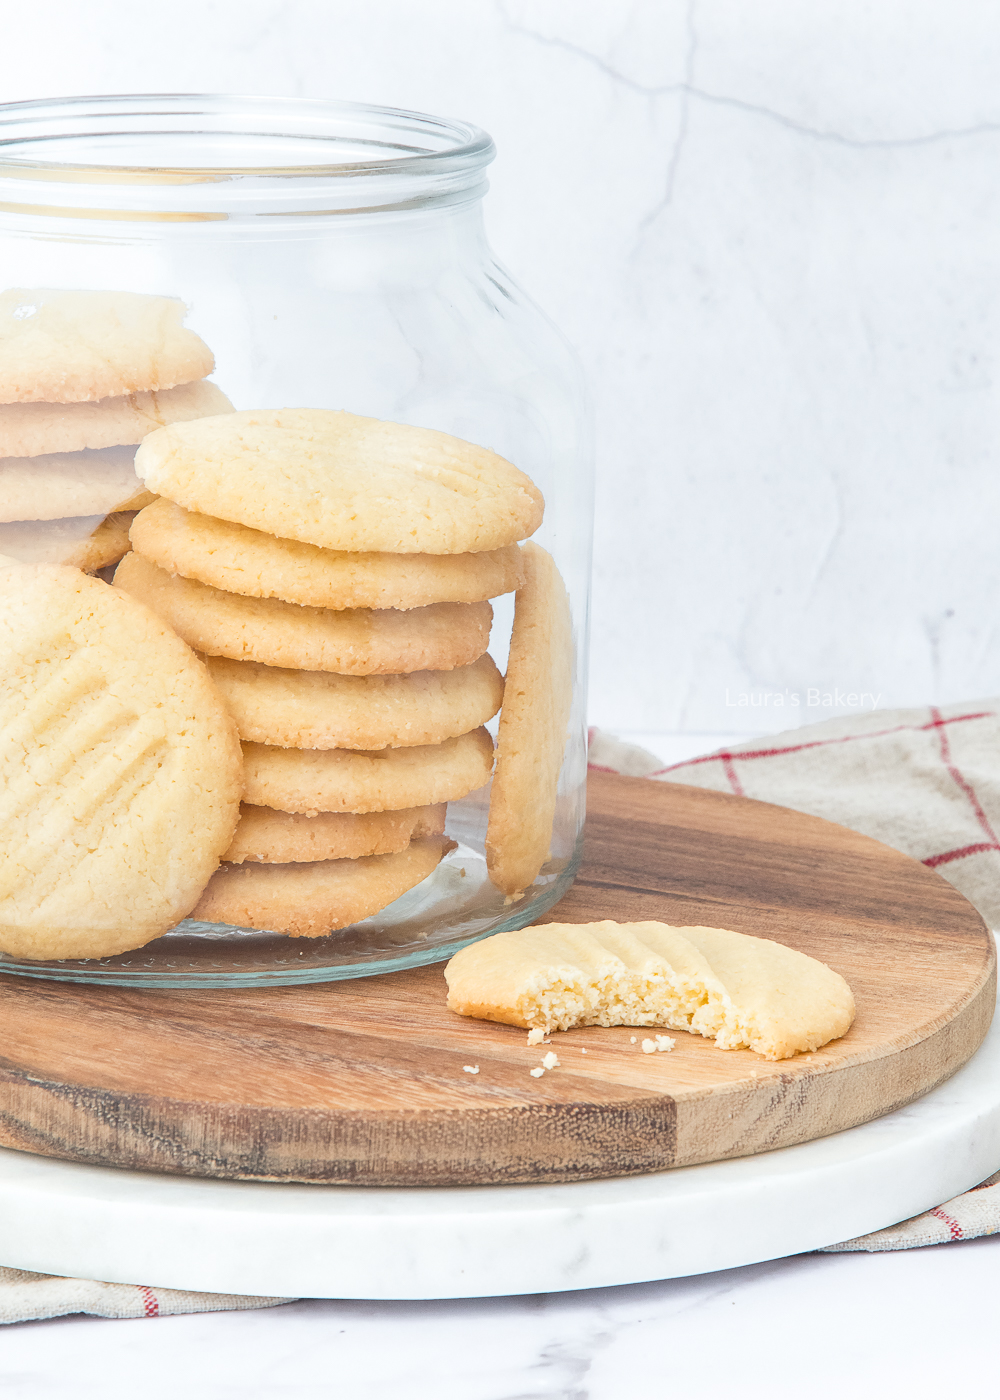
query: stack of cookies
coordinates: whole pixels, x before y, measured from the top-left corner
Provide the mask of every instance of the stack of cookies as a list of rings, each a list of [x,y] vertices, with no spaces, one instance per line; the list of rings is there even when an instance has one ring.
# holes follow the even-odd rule
[[[0,556],[20,562],[64,563],[92,572],[117,562],[129,548],[128,531],[135,512],[153,499],[134,473],[135,448],[147,434],[165,424],[233,411],[227,397],[204,377],[214,369],[213,356],[201,338],[183,326],[184,308],[179,300],[133,293],[12,289],[0,294]]]
[[[191,917],[200,920],[315,937],[373,914],[428,876],[445,854],[444,804],[486,784],[493,767],[493,743],[484,725],[500,709],[504,683],[487,651],[492,615],[489,599],[521,587],[530,558],[516,545],[541,523],[543,499],[529,478],[496,454],[441,433],[318,409],[240,413],[173,424],[147,436],[135,457],[138,476],[160,498],[138,513],[131,530],[133,552],[119,564],[114,584],[153,610],[202,657],[244,743],[244,803],[235,837]],[[565,719],[559,701],[556,725],[565,744]]]

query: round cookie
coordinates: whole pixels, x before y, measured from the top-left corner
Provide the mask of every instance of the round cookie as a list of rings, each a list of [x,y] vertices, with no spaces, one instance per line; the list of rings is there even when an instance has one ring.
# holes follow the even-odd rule
[[[222,859],[229,863],[295,863],[359,857],[397,852],[405,849],[412,839],[444,834],[446,804],[395,811],[354,814],[339,812],[322,812],[309,816],[243,803],[234,841]]]
[[[134,448],[127,446],[70,453],[55,453],[31,458],[11,457],[0,459],[0,522],[61,519],[74,516],[104,515],[123,510],[138,510],[155,500],[136,476],[133,465]]]
[[[407,611],[358,609],[332,610],[228,593],[193,580],[170,574],[136,553],[125,556],[115,576],[115,584],[150,607],[193,647],[206,654],[278,667],[362,676],[432,670],[442,671],[469,664],[486,652],[493,611],[489,603],[440,603]]]
[[[223,866],[212,878],[190,917],[198,921],[275,931],[293,936],[319,937],[335,929],[346,927],[383,909],[431,874],[454,843],[442,837],[430,837],[411,842],[402,852],[355,859],[268,865],[260,863]]]
[[[488,783],[493,764],[493,740],[484,727],[437,744],[406,748],[388,748],[376,752],[281,748],[255,743],[244,743],[244,797],[247,802],[295,814],[392,812],[399,808],[420,807],[458,799]]]
[[[448,554],[496,550],[531,535],[542,521],[542,495],[525,474],[491,451],[437,431],[320,409],[284,409],[246,412],[165,427],[146,437],[136,456],[136,470],[151,490],[189,509],[279,536],[339,551]]]
[[[572,621],[565,586],[552,557],[535,543],[524,545],[525,583],[517,595],[497,744],[496,766],[492,784],[486,842],[487,867],[491,882],[511,898],[517,898],[534,881],[549,855],[559,774],[566,745],[572,695],[573,659]]]
[[[143,946],[188,914],[233,838],[242,787],[242,757],[234,727],[198,659],[143,605],[74,569],[42,564],[0,570],[0,821],[5,837],[0,849],[0,950],[32,960],[105,957]]]
[[[143,391],[158,391],[207,376],[214,368],[214,357],[199,336],[182,326],[186,308],[178,299],[121,291],[71,291],[51,289],[12,289],[0,293],[0,403],[27,402],[63,403],[98,400]]]
[[[138,516],[132,530],[133,549],[166,570],[232,593],[325,608],[409,609],[441,602],[480,602],[516,590],[522,581],[521,556],[516,544],[488,552],[447,555],[370,553],[348,553],[281,538],[248,527],[190,511],[165,498],[159,498]]]
[[[136,445],[149,433],[169,423],[234,411],[231,403],[219,387],[205,379],[157,392],[142,392],[90,402],[56,404],[39,402],[0,404],[0,457],[17,456],[26,457],[124,445]]]
[[[48,563],[69,565],[87,572],[95,572],[119,561],[130,550],[129,529],[135,517],[133,513],[116,513],[106,517],[96,516],[45,521],[25,521],[0,523],[0,553],[23,563]]]
[[[504,681],[488,653],[470,665],[443,672],[427,671],[405,675],[353,677],[331,673],[282,669],[216,657],[205,657],[210,676],[237,724],[241,739],[276,747],[328,749],[342,748],[367,750],[435,744],[481,726],[500,709]]]

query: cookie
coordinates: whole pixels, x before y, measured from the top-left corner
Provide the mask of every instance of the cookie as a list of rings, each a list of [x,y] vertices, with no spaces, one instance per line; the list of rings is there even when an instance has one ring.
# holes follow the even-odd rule
[[[409,609],[441,602],[480,602],[518,589],[522,580],[521,554],[515,545],[492,551],[451,555],[367,553],[349,553],[285,539],[244,526],[186,510],[165,498],[159,498],[136,518],[132,534],[134,551],[170,572],[202,582],[231,593],[335,609],[363,607]]]
[[[436,744],[481,726],[500,709],[504,681],[488,653],[470,665],[449,671],[427,671],[397,676],[345,676],[332,673],[282,669],[217,657],[205,658],[211,678],[233,716],[243,740],[279,747],[329,749],[342,748],[368,750]]]
[[[486,728],[480,728],[438,744],[405,748],[387,748],[376,752],[282,748],[255,743],[244,743],[244,797],[247,802],[288,812],[314,815],[319,812],[368,813],[423,806],[459,799],[488,783],[493,763],[493,742]]]
[[[413,839],[444,834],[446,803],[428,807],[417,807],[396,811],[351,814],[340,812],[321,812],[310,816],[245,804],[241,808],[240,821],[232,844],[223,857],[227,863],[297,863],[361,857],[403,851]]]
[[[235,729],[198,659],[159,619],[136,601],[75,569],[41,564],[0,570],[0,828],[0,950],[29,959],[93,958],[113,955],[146,944],[190,912],[234,835],[242,786],[242,757]]]
[[[139,510],[154,499],[136,476],[133,466],[134,448],[128,446],[68,453],[55,453],[31,458],[15,457],[0,459],[0,522],[61,519],[74,516],[104,515],[123,510]]]
[[[548,924],[495,935],[463,949],[445,966],[449,1007],[460,1014],[546,1031],[581,1025],[662,1026],[712,1037],[720,1049],[749,1048],[771,1061],[814,1050],[847,1032],[855,1016],[854,1000],[846,980],[824,964],[782,944],[728,930],[700,927],[675,927],[653,922],[620,924],[608,921],[584,925]]]
[[[542,521],[543,497],[528,477],[495,453],[437,431],[320,409],[284,409],[246,412],[162,428],[145,439],[136,457],[136,470],[151,490],[195,511],[279,536],[339,551],[450,554],[496,550],[531,535]]]
[[[143,392],[91,402],[56,404],[38,402],[0,404],[0,457],[15,456],[26,457],[123,445],[136,445],[150,432],[169,423],[235,411],[227,396],[211,381],[199,380],[159,392]]]
[[[550,554],[531,542],[523,547],[525,583],[516,595],[515,612],[497,744],[497,756],[490,801],[486,848],[488,873],[493,884],[513,899],[531,885],[549,856],[559,775],[566,744],[572,694],[573,660],[572,621],[565,586]]]
[[[127,554],[115,576],[115,584],[153,609],[191,646],[206,654],[262,663],[269,666],[361,676],[431,670],[441,671],[471,664],[487,650],[493,611],[489,603],[439,603],[407,611],[359,609],[332,610],[228,593],[197,581],[170,574],[140,555]]]
[[[432,873],[453,843],[440,836],[413,841],[401,852],[353,859],[289,864],[249,864],[223,866],[212,878],[190,917],[199,921],[275,931],[297,937],[317,937],[357,922],[385,908]]]
[[[129,551],[129,530],[135,516],[127,513],[43,521],[24,521],[0,524],[0,554],[24,563],[50,563],[70,565],[86,572],[94,572],[117,562]]]
[[[208,376],[214,368],[214,357],[199,336],[182,325],[186,309],[180,300],[122,291],[71,291],[48,289],[12,289],[0,293],[0,403],[69,403],[98,400],[144,391],[164,390]]]

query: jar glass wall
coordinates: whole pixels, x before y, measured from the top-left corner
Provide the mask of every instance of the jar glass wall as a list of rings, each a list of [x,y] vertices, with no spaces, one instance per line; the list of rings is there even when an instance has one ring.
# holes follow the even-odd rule
[[[586,412],[577,364],[560,336],[492,256],[483,229],[484,169],[495,153],[488,135],[461,123],[351,104],[238,98],[128,97],[14,104],[0,108],[0,239],[7,332],[23,334],[10,318],[34,316],[50,292],[127,293],[181,301],[185,324],[215,356],[211,378],[239,414],[285,409],[344,410],[363,419],[430,429],[490,450],[528,476],[544,497],[544,519],[531,538],[552,557],[568,593],[572,620],[573,692],[551,835],[539,872],[523,892],[497,888],[487,869],[488,782],[448,802],[443,856],[430,874],[376,911],[332,929],[295,937],[262,921],[196,917],[204,902],[144,946],[107,956],[50,956],[62,943],[30,945],[3,930],[31,919],[47,887],[0,890],[0,969],[35,976],[163,986],[253,985],[365,975],[442,959],[477,936],[535,921],[569,887],[579,858],[586,768],[585,691],[593,479]],[[137,499],[88,498],[75,489],[102,450],[46,436],[47,426],[27,445],[21,428],[0,445],[0,544],[9,574],[38,561],[95,568],[78,550],[98,532],[135,525]],[[494,595],[489,651],[503,673],[514,613],[514,593]],[[50,389],[19,386],[39,424],[56,421]],[[298,861],[258,861],[254,879],[269,879]],[[526,823],[545,796],[519,790]],[[284,607],[308,606],[280,589],[270,593]],[[110,450],[131,460],[139,434]],[[305,821],[326,810],[318,801],[294,814]],[[69,382],[61,406],[88,398]],[[97,409],[129,398],[88,394]],[[176,562],[161,571],[175,583],[185,566]],[[211,657],[200,633],[184,640]],[[223,659],[257,655],[222,647]],[[29,713],[35,701],[30,687],[21,697]],[[114,571],[105,566],[97,576],[107,587]],[[203,589],[220,583],[203,575],[194,582]],[[526,733],[538,727],[528,703]],[[137,379],[131,403],[146,392]],[[8,874],[18,863],[8,845]],[[452,668],[471,663],[454,653]]]

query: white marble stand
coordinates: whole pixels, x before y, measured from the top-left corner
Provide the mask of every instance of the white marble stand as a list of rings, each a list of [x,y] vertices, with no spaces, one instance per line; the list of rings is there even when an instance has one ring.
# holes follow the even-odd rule
[[[804,1252],[888,1225],[940,1203],[986,1178],[1000,1159],[1000,1021],[973,1060],[949,1081],[902,1111],[831,1137],[768,1154],[623,1180],[568,1185],[430,1189],[319,1187],[220,1182],[87,1167],[9,1151],[0,1152],[0,1226],[5,1264],[41,1272],[204,1291],[323,1298],[432,1299],[562,1291],[685,1276]]]

